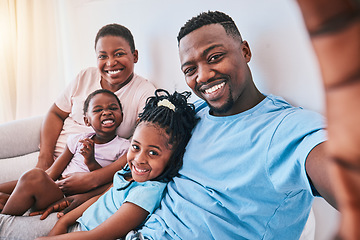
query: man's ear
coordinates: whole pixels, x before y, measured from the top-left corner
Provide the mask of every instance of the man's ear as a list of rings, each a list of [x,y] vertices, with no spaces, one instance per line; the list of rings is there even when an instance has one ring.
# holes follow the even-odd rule
[[[246,61],[246,62],[250,62],[252,56],[250,48],[248,42],[244,40],[241,44],[241,50]]]
[[[84,118],[84,122],[86,126],[91,126],[89,121],[87,117],[85,115]]]

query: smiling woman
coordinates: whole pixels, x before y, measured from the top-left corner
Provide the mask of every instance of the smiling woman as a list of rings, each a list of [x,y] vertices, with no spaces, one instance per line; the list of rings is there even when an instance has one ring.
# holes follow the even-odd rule
[[[34,1],[0,1],[0,52],[2,56],[0,59],[0,70],[1,74],[0,89],[0,123],[25,117],[43,114],[49,107],[54,97],[57,96],[59,88],[63,88],[64,82],[59,80],[63,78],[62,56],[58,45],[59,41],[58,32],[58,25],[55,18],[57,9],[57,3],[55,0],[45,1]]]

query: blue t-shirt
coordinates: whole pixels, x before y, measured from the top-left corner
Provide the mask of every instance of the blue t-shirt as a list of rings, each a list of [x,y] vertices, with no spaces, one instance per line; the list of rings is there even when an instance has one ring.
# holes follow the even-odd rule
[[[117,189],[127,186],[129,183],[122,175],[127,171],[121,170],[114,174],[113,186],[93,204],[89,207],[77,221],[80,223],[82,231],[88,231],[93,229],[106,220],[118,210],[124,202],[130,202],[137,205],[145,210],[150,214],[158,207],[162,197],[163,197],[163,192],[166,186],[166,183],[156,181],[136,182],[132,182],[129,187],[122,190]]]
[[[159,207],[147,221],[141,231],[149,239],[274,239],[298,239],[306,223],[313,200],[313,195],[309,181],[306,174],[305,165],[306,158],[311,150],[326,139],[326,133],[324,129],[325,119],[319,114],[292,106],[279,97],[269,95],[261,102],[250,110],[232,116],[218,117],[210,115],[208,106],[202,101],[197,103],[197,115],[201,118],[194,130],[183,159],[183,166],[179,173],[180,177],[175,177],[168,185],[166,193]]]

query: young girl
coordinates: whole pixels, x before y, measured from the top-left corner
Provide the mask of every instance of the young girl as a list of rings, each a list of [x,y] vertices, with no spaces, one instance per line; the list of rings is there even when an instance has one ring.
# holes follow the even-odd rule
[[[75,172],[88,172],[108,165],[119,158],[123,155],[125,165],[125,156],[130,144],[128,140],[118,137],[116,131],[123,119],[120,101],[113,92],[103,89],[95,91],[89,95],[84,103],[83,111],[84,113],[84,122],[93,128],[94,133],[78,134],[69,136],[67,144],[65,149],[58,159],[47,171],[37,168],[30,170],[21,176],[12,194],[11,194],[2,211],[3,214],[14,215],[22,215],[31,207],[37,211],[47,208],[51,204],[63,198],[64,194],[54,181],[62,178],[62,176]]]
[[[132,139],[130,148],[127,154],[127,166],[115,174],[112,187],[101,197],[94,197],[72,211],[60,218],[50,233],[48,239],[113,239],[124,237],[128,232],[141,224],[159,205],[166,183],[176,176],[182,164],[182,158],[193,128],[197,121],[193,105],[188,103],[189,92],[169,94],[166,90],[156,90],[154,97],[150,97],[140,117]],[[70,226],[69,233],[65,234]],[[57,236],[53,235],[64,234]]]

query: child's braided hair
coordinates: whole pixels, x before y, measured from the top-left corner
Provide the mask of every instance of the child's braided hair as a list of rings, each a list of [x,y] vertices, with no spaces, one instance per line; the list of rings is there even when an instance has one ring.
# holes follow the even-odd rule
[[[169,161],[162,174],[153,180],[168,182],[179,173],[178,172],[182,165],[185,148],[191,136],[192,131],[198,120],[198,119],[195,115],[195,108],[193,104],[186,102],[191,94],[192,93],[186,91],[182,93],[175,92],[170,95],[168,91],[161,89],[157,89],[154,96],[148,98],[145,106],[143,112],[139,114],[138,124],[144,122],[152,123],[164,129],[169,137],[169,144],[173,146],[174,151]]]

